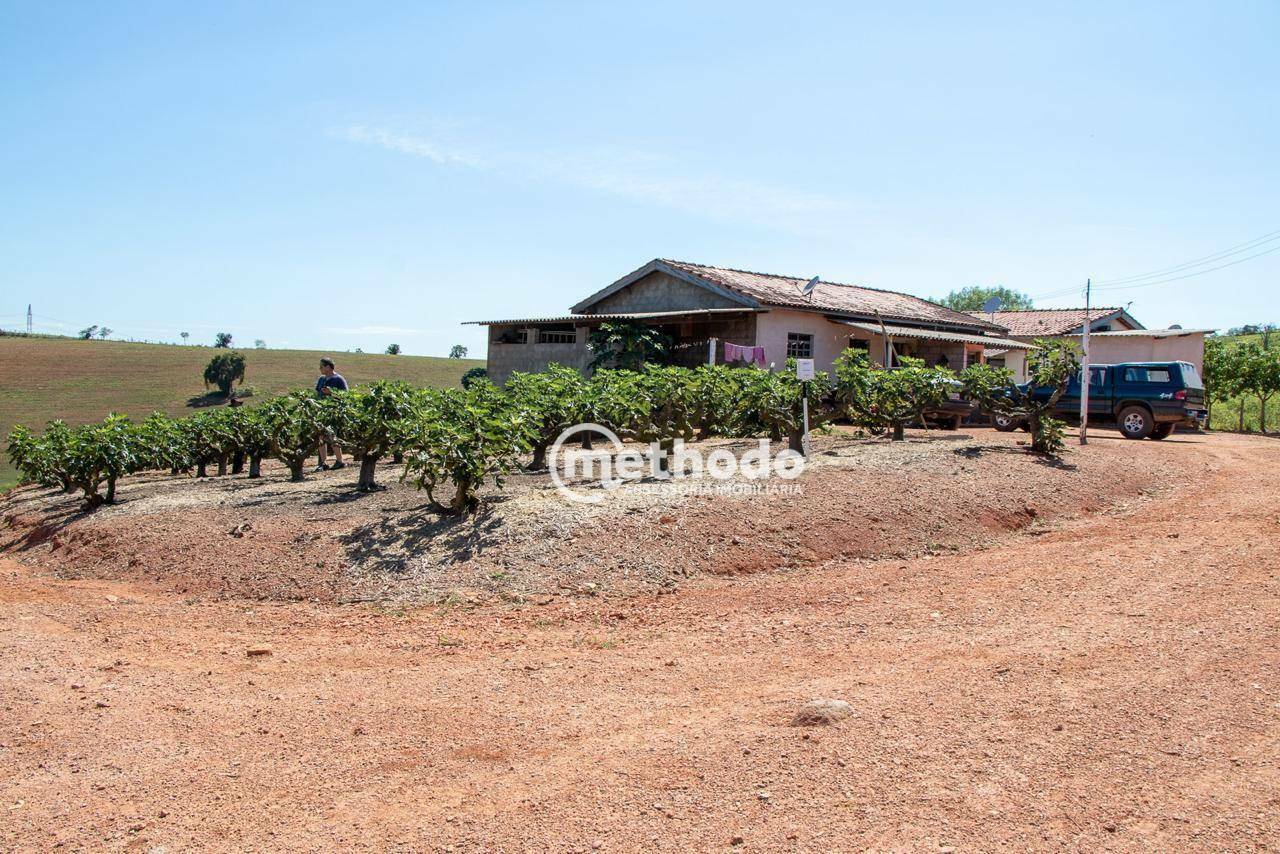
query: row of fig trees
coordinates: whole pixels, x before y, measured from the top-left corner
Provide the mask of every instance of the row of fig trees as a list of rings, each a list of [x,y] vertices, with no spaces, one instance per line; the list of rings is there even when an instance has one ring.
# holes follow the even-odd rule
[[[402,382],[382,381],[320,398],[304,390],[276,397],[256,406],[226,406],[175,419],[158,412],[137,423],[113,413],[101,422],[73,428],[58,420],[39,434],[19,425],[8,436],[8,453],[25,481],[81,493],[88,510],[114,501],[117,481],[126,474],[164,470],[173,475],[262,477],[262,460],[275,458],[289,471],[291,481],[303,481],[308,461],[323,442],[339,442],[360,464],[355,489],[374,491],[378,464],[389,458],[403,465],[402,478],[423,490],[436,510],[459,514],[475,507],[481,484],[501,481],[516,468],[545,469],[549,446],[570,426],[587,423],[601,424],[627,440],[660,447],[662,468],[667,469],[676,440],[766,436],[801,452],[805,403],[813,430],[839,418],[900,441],[906,429],[953,394],[964,394],[991,411],[1023,415],[1031,426],[1033,450],[1055,454],[1061,447],[1061,425],[1047,415],[1077,365],[1073,350],[1059,343],[1045,342],[1029,359],[1034,384],[1057,389],[1047,399],[1013,384],[1007,371],[977,364],[958,374],[908,359],[892,371],[878,368],[861,351],[849,350],[838,359],[832,372],[818,372],[812,381],[799,382],[792,362],[783,371],[717,366],[687,368],[640,363],[636,368],[601,368],[589,376],[557,364],[537,373],[515,373],[502,389],[480,378],[459,389],[417,388]]]

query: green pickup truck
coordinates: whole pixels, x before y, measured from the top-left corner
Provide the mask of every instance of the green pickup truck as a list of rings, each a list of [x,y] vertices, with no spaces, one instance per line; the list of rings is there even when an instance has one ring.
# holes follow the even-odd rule
[[[1207,416],[1204,387],[1195,366],[1187,362],[1132,362],[1109,365],[1091,365],[1088,412],[1090,424],[1115,424],[1123,436],[1130,439],[1165,439],[1180,425],[1203,427]],[[1054,416],[1075,424],[1079,422],[1081,395],[1080,376],[1078,372],[1055,406]],[[1018,416],[998,415],[993,418],[995,429],[1008,432],[1023,426],[1023,419]],[[1047,399],[1052,391],[1049,387],[1035,390],[1035,396]]]

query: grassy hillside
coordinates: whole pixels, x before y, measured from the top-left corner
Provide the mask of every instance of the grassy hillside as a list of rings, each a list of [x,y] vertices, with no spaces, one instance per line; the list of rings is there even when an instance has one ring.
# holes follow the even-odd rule
[[[207,392],[202,383],[203,368],[218,351],[208,347],[164,345],[36,337],[0,336],[0,436],[6,435],[15,422],[38,429],[55,417],[74,424],[100,419],[112,410],[140,418],[157,409],[178,417],[195,411],[194,404]],[[239,350],[246,358],[245,383],[259,399],[298,387],[311,388],[318,374],[318,359],[331,354],[340,372],[353,384],[387,378],[407,380],[419,385],[456,386],[465,370],[484,365],[483,361],[427,357],[337,353],[297,350],[249,350]],[[16,475],[5,457],[0,463],[0,490],[14,485]]]
[[[1242,398],[1232,398],[1225,400],[1215,401],[1212,408],[1210,427],[1219,430],[1256,432],[1260,430],[1261,414],[1260,400],[1253,396],[1246,396]],[[1269,432],[1273,433],[1280,430],[1280,397],[1271,399],[1267,407],[1266,424]],[[1238,346],[1248,342],[1254,342],[1259,346],[1263,346],[1263,337],[1260,333],[1251,335],[1223,336],[1223,340],[1230,346]],[[1280,333],[1272,333],[1269,338],[1269,346],[1271,350],[1280,349]]]

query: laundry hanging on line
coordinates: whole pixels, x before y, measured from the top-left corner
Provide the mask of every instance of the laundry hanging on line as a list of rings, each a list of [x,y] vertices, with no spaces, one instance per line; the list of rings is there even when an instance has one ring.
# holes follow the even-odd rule
[[[740,361],[754,364],[762,368],[766,366],[765,351],[764,346],[744,346],[725,342],[725,363],[732,363]]]

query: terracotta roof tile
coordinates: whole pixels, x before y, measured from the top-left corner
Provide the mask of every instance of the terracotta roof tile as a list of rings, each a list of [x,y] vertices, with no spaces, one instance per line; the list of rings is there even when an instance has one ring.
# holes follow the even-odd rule
[[[1004,329],[999,323],[992,324],[984,317],[975,317],[908,294],[820,280],[810,297],[803,296],[801,291],[809,279],[724,268],[666,259],[661,262],[768,305],[873,317],[877,311],[887,320],[993,329]]]
[[[1008,329],[1008,334],[1015,337],[1028,337],[1062,335],[1082,327],[1086,319],[1086,311],[1082,307],[1068,309],[1051,309],[995,312],[993,316],[985,312],[969,312],[972,316],[982,319],[994,318],[994,323]],[[1119,307],[1099,307],[1090,309],[1088,313],[1091,322],[1122,311]]]

